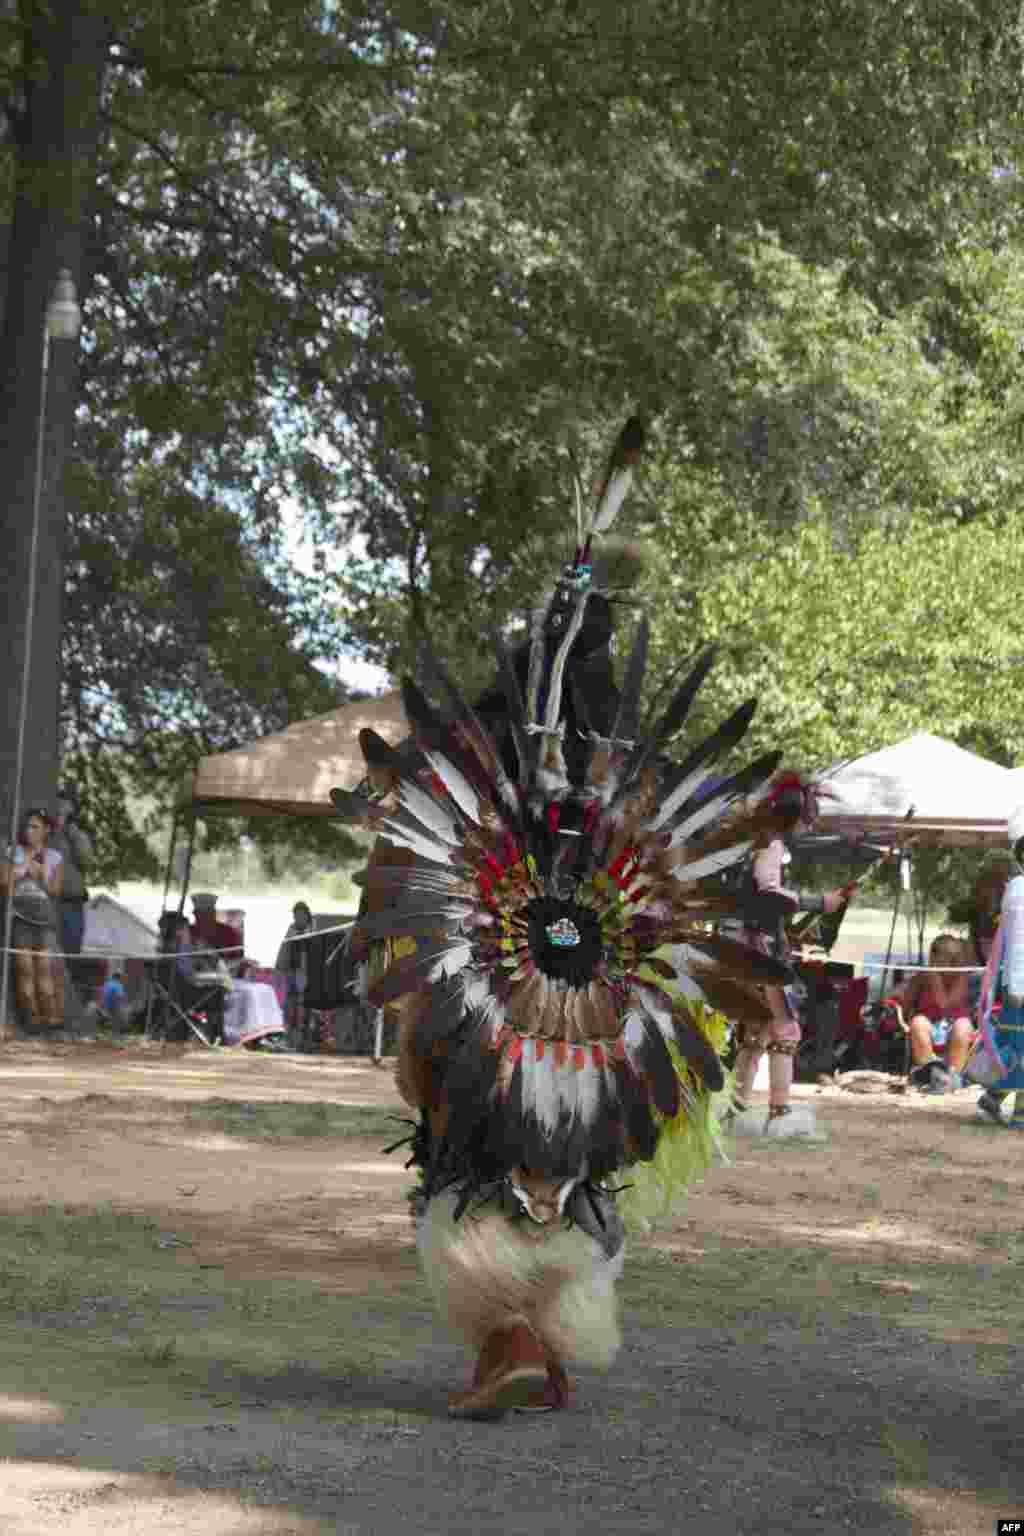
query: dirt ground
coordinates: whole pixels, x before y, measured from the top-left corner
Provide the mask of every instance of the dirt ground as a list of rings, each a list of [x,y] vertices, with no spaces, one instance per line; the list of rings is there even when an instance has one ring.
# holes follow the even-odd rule
[[[0,1132],[6,1176],[0,1200],[0,1533],[33,1536],[56,1527],[74,1536],[376,1536],[405,1528],[424,1536],[446,1533],[753,1532],[791,1536],[831,1530],[964,1536],[994,1531],[997,1516],[1024,1516],[1022,1223],[1024,1148],[1013,1134],[975,1123],[972,1091],[943,1100],[807,1089],[827,1138],[822,1143],[738,1141],[666,1230],[632,1241],[623,1294],[624,1351],[609,1374],[581,1373],[570,1413],[460,1426],[445,1418],[445,1398],[469,1373],[464,1350],[436,1325],[416,1269],[402,1156],[381,1151],[405,1132],[390,1071],[352,1059],[14,1043],[0,1045]]]

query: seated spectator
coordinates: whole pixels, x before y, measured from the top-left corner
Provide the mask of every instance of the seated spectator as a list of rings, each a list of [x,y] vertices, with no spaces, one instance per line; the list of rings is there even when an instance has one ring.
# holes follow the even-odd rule
[[[224,1031],[224,988],[213,975],[217,969],[217,955],[197,953],[192,930],[186,918],[175,912],[164,912],[159,924],[161,954],[173,958],[171,969],[164,982],[178,1007],[184,1011],[202,1014],[206,1021],[205,1033],[212,1043],[222,1043]],[[162,1030],[165,1039],[179,1041],[188,1037],[184,1021],[165,1008]]]
[[[17,844],[8,860],[0,868],[0,888],[12,901],[12,947],[15,952],[15,981],[18,1006],[40,1028],[58,1028],[64,1023],[64,996],[63,965],[55,956],[57,949],[57,907],[63,888],[63,861],[60,853],[48,846],[51,820],[43,807],[30,808],[22,818]]]
[[[911,1082],[929,1094],[944,1094],[963,1087],[963,1074],[974,1038],[969,997],[969,976],[965,968],[971,965],[971,951],[953,935],[943,934],[934,939],[929,951],[929,972],[911,976],[895,1000],[901,1023],[910,1035],[912,1059]]]
[[[218,896],[213,893],[197,893],[192,897],[193,907],[193,920],[191,934],[194,949],[214,950],[221,953],[226,963],[233,969],[243,959],[244,949],[242,935],[238,930],[218,920],[216,914]],[[200,969],[210,970],[214,968],[215,959],[211,956],[203,957],[199,960],[208,962],[200,965]]]

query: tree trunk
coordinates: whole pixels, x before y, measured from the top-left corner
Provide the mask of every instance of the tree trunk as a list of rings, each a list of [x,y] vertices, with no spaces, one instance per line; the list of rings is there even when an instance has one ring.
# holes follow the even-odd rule
[[[39,508],[35,611],[30,634],[27,619],[42,378],[45,313],[59,269],[68,268],[78,288],[82,279],[87,217],[96,171],[101,96],[109,23],[91,0],[28,0],[21,11],[27,30],[22,59],[23,102],[10,108],[16,151],[15,182],[0,356],[0,486],[0,656],[4,657],[0,689],[0,833],[5,844],[13,802],[25,647],[30,649],[21,805],[53,802],[57,785],[62,585],[67,512],[63,482],[73,428],[78,376],[78,344],[67,341],[51,342]]]

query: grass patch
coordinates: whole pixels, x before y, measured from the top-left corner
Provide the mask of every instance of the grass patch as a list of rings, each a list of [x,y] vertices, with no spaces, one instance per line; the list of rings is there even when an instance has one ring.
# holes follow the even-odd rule
[[[624,1304],[648,1323],[669,1326],[681,1323],[736,1332],[761,1331],[774,1320],[808,1330],[870,1315],[887,1328],[903,1327],[944,1339],[957,1336],[968,1324],[982,1351],[999,1351],[1006,1337],[1019,1337],[1024,1328],[1024,1293],[1020,1288],[1016,1246],[1002,1237],[1004,1252],[994,1256],[983,1287],[976,1284],[975,1264],[908,1257],[905,1267],[832,1253],[826,1248],[789,1245],[731,1244],[704,1233],[699,1259],[652,1248],[633,1253],[626,1267],[622,1292]],[[983,1342],[986,1332],[992,1335],[992,1345]]]
[[[378,1108],[319,1102],[306,1103],[250,1102],[222,1099],[213,1099],[189,1105],[185,1122],[194,1129],[211,1131],[248,1140],[283,1141],[300,1139],[360,1137],[381,1139],[382,1145],[390,1145],[410,1130],[399,1114]]]
[[[370,1395],[381,1365],[427,1343],[435,1327],[424,1289],[413,1278],[405,1288],[367,1298],[327,1295],[305,1282],[236,1283],[217,1270],[203,1270],[190,1260],[188,1247],[165,1246],[168,1235],[149,1219],[104,1208],[88,1214],[51,1207],[0,1219],[0,1396],[45,1397],[67,1409],[114,1403],[136,1407],[140,1413],[185,1418],[208,1414],[211,1396],[240,1404],[252,1393],[272,1403],[299,1400],[333,1410],[339,1393],[359,1382],[361,1398]]]

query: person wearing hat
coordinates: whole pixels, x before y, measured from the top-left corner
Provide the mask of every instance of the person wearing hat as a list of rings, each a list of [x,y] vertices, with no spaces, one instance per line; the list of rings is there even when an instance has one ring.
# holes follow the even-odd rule
[[[192,896],[193,910],[192,935],[196,949],[206,949],[220,951],[229,965],[236,965],[243,957],[243,941],[241,933],[237,929],[219,921],[216,915],[218,897],[215,893],[200,892]]]
[[[1014,1107],[1008,1128],[1024,1132],[1024,866],[1024,805],[1020,805],[1008,816],[1008,841],[1016,864],[1004,889],[999,924],[986,972],[981,1009],[982,1033],[990,1032],[1006,1070],[996,1086],[985,1091],[978,1101],[978,1111],[994,1123],[1003,1125],[1002,1103],[1009,1093],[1014,1093]],[[993,1003],[1001,1004],[998,1016],[993,1013]]]

